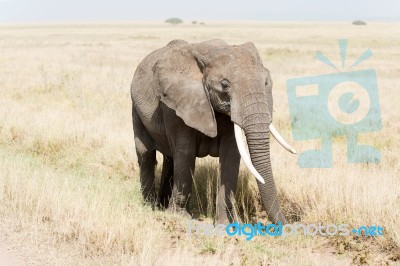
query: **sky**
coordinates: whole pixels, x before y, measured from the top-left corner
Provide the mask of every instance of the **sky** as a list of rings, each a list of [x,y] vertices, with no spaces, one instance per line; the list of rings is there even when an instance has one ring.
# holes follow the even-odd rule
[[[101,0],[0,0],[0,22],[6,23],[25,22],[79,22],[112,21],[160,20],[164,21],[168,17],[178,17],[184,20],[252,20],[283,21],[305,21],[309,20],[336,21],[352,21],[358,19],[367,20],[391,20],[400,21],[400,0],[336,0],[332,1],[320,0],[239,0],[200,0],[194,1],[186,0],[111,0],[107,1]]]

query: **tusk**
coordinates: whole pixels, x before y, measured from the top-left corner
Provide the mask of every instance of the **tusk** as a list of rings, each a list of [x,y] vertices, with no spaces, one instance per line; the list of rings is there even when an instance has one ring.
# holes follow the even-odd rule
[[[250,157],[247,152],[244,143],[244,138],[243,140],[242,130],[238,125],[234,124],[234,129],[235,137],[239,152],[245,164],[250,171],[255,177],[257,180],[263,184],[265,184],[265,182],[263,178],[257,171],[253,165],[251,161]]]
[[[274,137],[285,149],[294,154],[297,154],[296,150],[289,145],[283,138],[276,129],[273,125],[272,122],[269,127],[270,131]]]

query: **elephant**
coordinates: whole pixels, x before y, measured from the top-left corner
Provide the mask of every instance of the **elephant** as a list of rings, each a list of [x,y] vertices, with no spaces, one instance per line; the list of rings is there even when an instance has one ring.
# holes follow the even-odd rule
[[[237,219],[231,195],[236,192],[240,161],[241,158],[252,174],[256,177],[263,207],[267,211],[268,219],[274,223],[287,222],[281,209],[272,172],[270,158],[270,133],[290,152],[297,153],[281,136],[272,124],[273,109],[272,82],[269,70],[264,67],[255,45],[250,42],[239,45],[229,45],[221,40],[213,40],[197,43],[189,43],[183,40],[173,40],[164,47],[154,51],[144,58],[137,67],[131,85],[132,115],[135,145],[140,171],[141,192],[145,201],[156,203],[172,211],[189,215],[187,206],[191,191],[196,158],[208,156],[219,157],[220,167],[220,176],[216,210],[218,223],[230,222]],[[156,193],[155,182],[156,150],[163,155],[160,191]],[[245,148],[245,139],[247,141],[249,152]]]

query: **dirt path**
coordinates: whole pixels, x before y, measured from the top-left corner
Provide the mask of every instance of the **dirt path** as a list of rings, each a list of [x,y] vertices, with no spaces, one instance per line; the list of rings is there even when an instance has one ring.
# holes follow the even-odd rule
[[[0,265],[9,266],[20,266],[25,265],[20,263],[18,258],[10,252],[6,246],[7,246],[7,243],[4,243],[3,238],[0,238],[2,240],[0,244]]]
[[[46,234],[41,234],[41,230],[38,228],[24,227],[20,226],[18,220],[11,219],[8,217],[1,221],[0,228],[0,266],[13,266],[36,265],[48,265],[53,262],[52,257],[54,254],[54,246],[46,240]],[[32,232],[37,231],[37,234]]]
[[[79,245],[75,245],[75,243],[56,243],[51,234],[46,228],[32,227],[29,225],[21,226],[18,221],[10,218],[0,221],[0,266],[50,265],[120,265],[120,256],[99,256],[97,257],[85,256],[80,249]]]

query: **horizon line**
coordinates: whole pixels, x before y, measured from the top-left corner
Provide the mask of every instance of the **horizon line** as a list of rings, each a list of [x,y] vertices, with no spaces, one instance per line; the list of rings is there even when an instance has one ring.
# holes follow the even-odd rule
[[[253,22],[280,23],[311,23],[315,22],[322,23],[351,23],[359,20],[363,21],[367,23],[400,23],[400,16],[399,18],[383,19],[352,19],[354,20],[346,19],[340,19],[336,20],[332,19],[325,20],[311,19],[283,20],[279,20],[257,19],[224,19],[220,20],[214,19],[182,19],[184,22],[180,24],[191,24],[192,21],[202,22],[217,23],[244,22],[249,23]],[[108,20],[96,20],[90,19],[88,20],[43,20],[21,21],[0,21],[0,24],[4,25],[5,24],[17,24],[21,25],[26,24],[105,24],[109,23],[114,24],[144,23],[165,23],[165,19],[149,19],[127,20],[116,20],[112,19]]]

